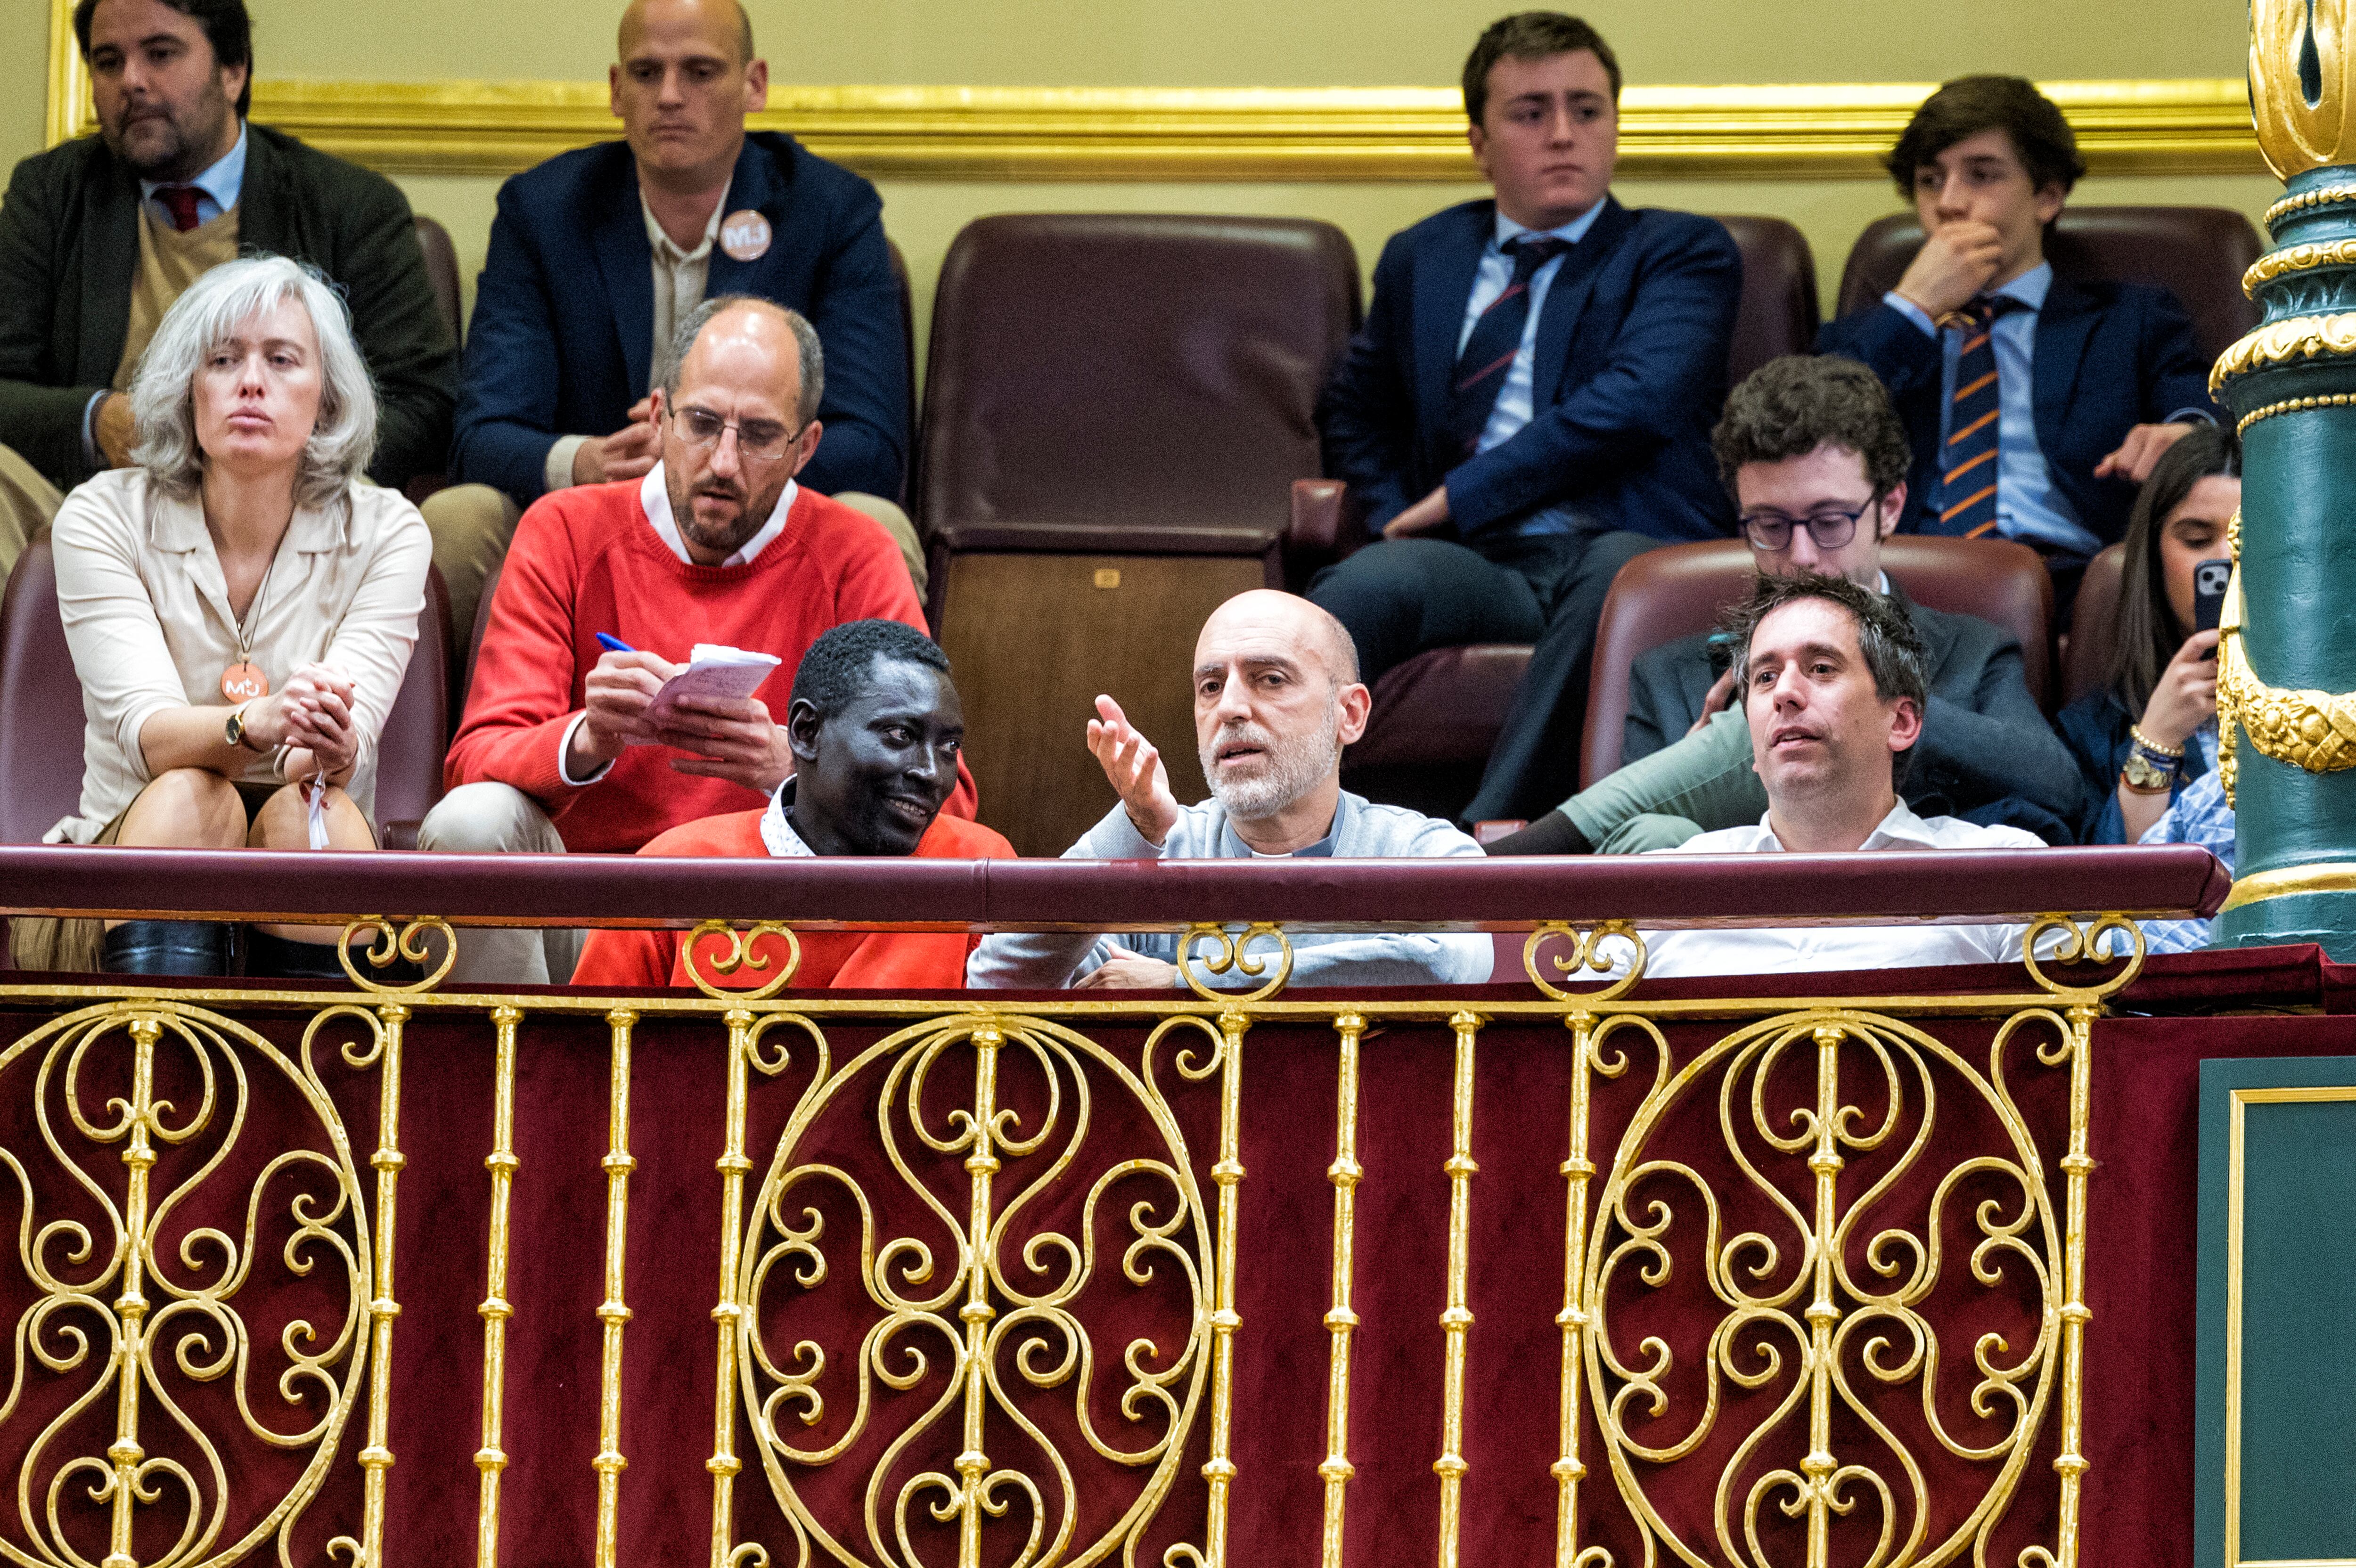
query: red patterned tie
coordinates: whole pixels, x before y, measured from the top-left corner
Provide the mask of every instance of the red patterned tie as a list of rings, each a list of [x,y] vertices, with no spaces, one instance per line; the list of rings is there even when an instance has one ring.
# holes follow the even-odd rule
[[[1513,273],[1505,289],[1483,310],[1462,348],[1442,423],[1466,458],[1473,454],[1520,347],[1529,317],[1531,279],[1547,261],[1573,249],[1570,242],[1549,236],[1527,234],[1507,242],[1505,250],[1513,262]]]
[[[154,197],[169,211],[177,231],[186,232],[198,226],[198,191],[194,186],[183,184],[161,185],[154,191]]]

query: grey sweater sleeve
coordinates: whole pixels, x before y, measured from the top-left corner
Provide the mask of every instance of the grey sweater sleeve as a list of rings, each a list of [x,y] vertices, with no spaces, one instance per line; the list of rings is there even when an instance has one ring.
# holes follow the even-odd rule
[[[995,933],[986,936],[968,959],[966,979],[969,988],[1052,989],[1066,987],[1112,957],[1107,938],[1088,933],[1048,932],[1044,933]],[[1168,851],[1144,839],[1118,804],[1061,858],[1078,859],[1159,859]],[[1174,829],[1167,843],[1176,843],[1179,830]]]

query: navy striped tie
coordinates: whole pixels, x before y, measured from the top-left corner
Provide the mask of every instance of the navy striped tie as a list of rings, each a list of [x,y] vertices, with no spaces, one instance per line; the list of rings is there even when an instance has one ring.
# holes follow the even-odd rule
[[[1511,282],[1475,322],[1457,361],[1442,429],[1460,444],[1462,457],[1473,455],[1525,336],[1530,308],[1530,279],[1548,261],[1572,248],[1570,241],[1531,233],[1507,242],[1504,248],[1515,263]]]
[[[1940,457],[1941,491],[1935,524],[1928,532],[1975,538],[1995,531],[1997,520],[2001,385],[1992,336],[1993,321],[2012,310],[2027,308],[2019,301],[2000,296],[1977,298],[1949,319],[1964,336]]]

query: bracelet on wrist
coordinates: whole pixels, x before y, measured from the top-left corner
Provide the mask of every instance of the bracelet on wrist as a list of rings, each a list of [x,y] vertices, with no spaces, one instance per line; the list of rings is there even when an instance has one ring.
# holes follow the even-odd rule
[[[2172,792],[2176,780],[2176,765],[2164,758],[2156,763],[2138,749],[2129,751],[2119,774],[2120,783],[2131,792],[2139,795],[2158,795]]]
[[[2155,785],[2137,784],[2124,771],[2119,777],[2120,785],[2133,795],[2149,796],[2166,795],[2171,793],[2172,785],[2165,783]]]
[[[2185,745],[2179,744],[2172,747],[2155,741],[2142,731],[2138,725],[2130,725],[2130,740],[2136,747],[2156,757],[2180,762],[2186,754]]]

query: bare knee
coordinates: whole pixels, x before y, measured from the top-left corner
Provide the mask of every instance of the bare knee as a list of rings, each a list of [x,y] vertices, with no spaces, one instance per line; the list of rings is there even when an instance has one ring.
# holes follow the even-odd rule
[[[247,826],[242,801],[233,784],[219,773],[198,768],[174,768],[154,777],[125,814],[116,842],[125,846],[217,848],[239,847],[246,842]]]
[[[301,787],[290,784],[276,791],[256,814],[247,841],[250,847],[284,850],[307,850],[312,847],[309,829],[309,804]],[[321,812],[328,832],[328,848],[338,849],[370,849],[376,846],[364,815],[341,787],[328,786]]]

